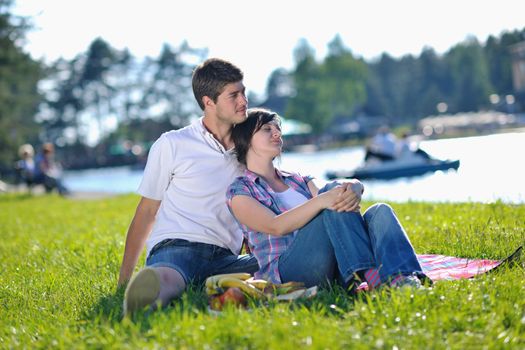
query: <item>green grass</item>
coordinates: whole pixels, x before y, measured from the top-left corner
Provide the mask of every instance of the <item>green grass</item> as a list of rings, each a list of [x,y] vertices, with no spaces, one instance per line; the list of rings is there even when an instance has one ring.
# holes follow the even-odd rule
[[[103,200],[84,201],[48,196],[31,197],[19,195],[0,195],[0,348],[131,348],[223,349],[238,348],[261,349],[345,349],[349,348],[364,349],[449,349],[525,349],[525,277],[522,257],[520,264],[467,280],[438,282],[430,289],[414,291],[385,289],[351,298],[337,287],[323,289],[315,299],[301,302],[263,305],[252,304],[250,311],[228,309],[217,317],[208,313],[205,294],[197,288],[189,291],[173,305],[161,311],[142,315],[133,320],[121,319],[123,291],[115,288],[124,245],[125,233],[139,198],[133,194]],[[525,205],[463,203],[459,204],[412,203],[391,203],[405,227],[418,253],[434,253],[474,258],[501,259],[525,243]]]

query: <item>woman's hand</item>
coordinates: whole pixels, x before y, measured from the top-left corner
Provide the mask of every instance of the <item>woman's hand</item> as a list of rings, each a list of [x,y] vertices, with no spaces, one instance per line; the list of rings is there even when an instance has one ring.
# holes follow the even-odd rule
[[[327,209],[333,209],[334,205],[340,201],[341,201],[341,196],[345,191],[345,187],[343,186],[338,185],[325,192],[321,193],[317,196],[321,202],[322,208]]]
[[[364,187],[360,181],[356,179],[354,179],[340,185],[344,190],[340,195],[337,200],[330,209],[335,210],[339,212],[344,212],[359,211],[362,194],[364,191]]]

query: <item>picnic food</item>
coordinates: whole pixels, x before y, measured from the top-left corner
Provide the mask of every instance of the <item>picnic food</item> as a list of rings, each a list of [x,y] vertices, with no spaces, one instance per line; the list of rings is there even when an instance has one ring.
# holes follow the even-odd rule
[[[210,296],[209,302],[210,306],[213,310],[222,310],[224,306],[228,304],[233,305],[245,307],[247,302],[245,295],[238,287],[232,287],[227,289],[224,293]]]
[[[300,298],[309,298],[314,296],[317,291],[317,287],[306,289],[304,283],[292,281],[278,284],[261,279],[255,279],[246,273],[233,273],[231,274],[223,274],[211,276],[205,280],[206,292],[208,295],[210,308],[213,310],[222,310],[225,305],[229,304],[246,307],[247,303],[247,299],[258,300],[264,300],[291,301]]]

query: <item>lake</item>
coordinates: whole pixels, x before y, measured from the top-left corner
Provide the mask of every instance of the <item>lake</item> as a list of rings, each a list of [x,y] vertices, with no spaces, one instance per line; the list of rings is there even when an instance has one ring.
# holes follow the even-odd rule
[[[368,180],[362,181],[365,186],[364,200],[406,201],[461,202],[467,201],[490,202],[498,200],[510,203],[525,203],[525,131],[482,136],[422,141],[419,146],[437,159],[460,159],[461,164],[458,171],[436,172],[417,177],[386,181]],[[360,165],[364,156],[364,147],[348,147],[339,149],[319,151],[310,153],[285,153],[277,165],[283,169],[295,169],[304,174],[312,175],[322,182],[326,181],[325,172],[329,170],[342,169],[352,169]],[[66,185],[73,191],[88,191],[122,193],[135,192],[143,175],[141,170],[133,170],[127,167],[112,168],[65,172],[64,179]]]

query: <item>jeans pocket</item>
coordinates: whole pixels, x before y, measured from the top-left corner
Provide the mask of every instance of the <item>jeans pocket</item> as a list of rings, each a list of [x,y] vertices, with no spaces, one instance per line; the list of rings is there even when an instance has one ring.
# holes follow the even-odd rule
[[[172,242],[175,239],[165,239],[155,245],[151,250],[149,254],[148,258],[155,254],[158,250]]]

